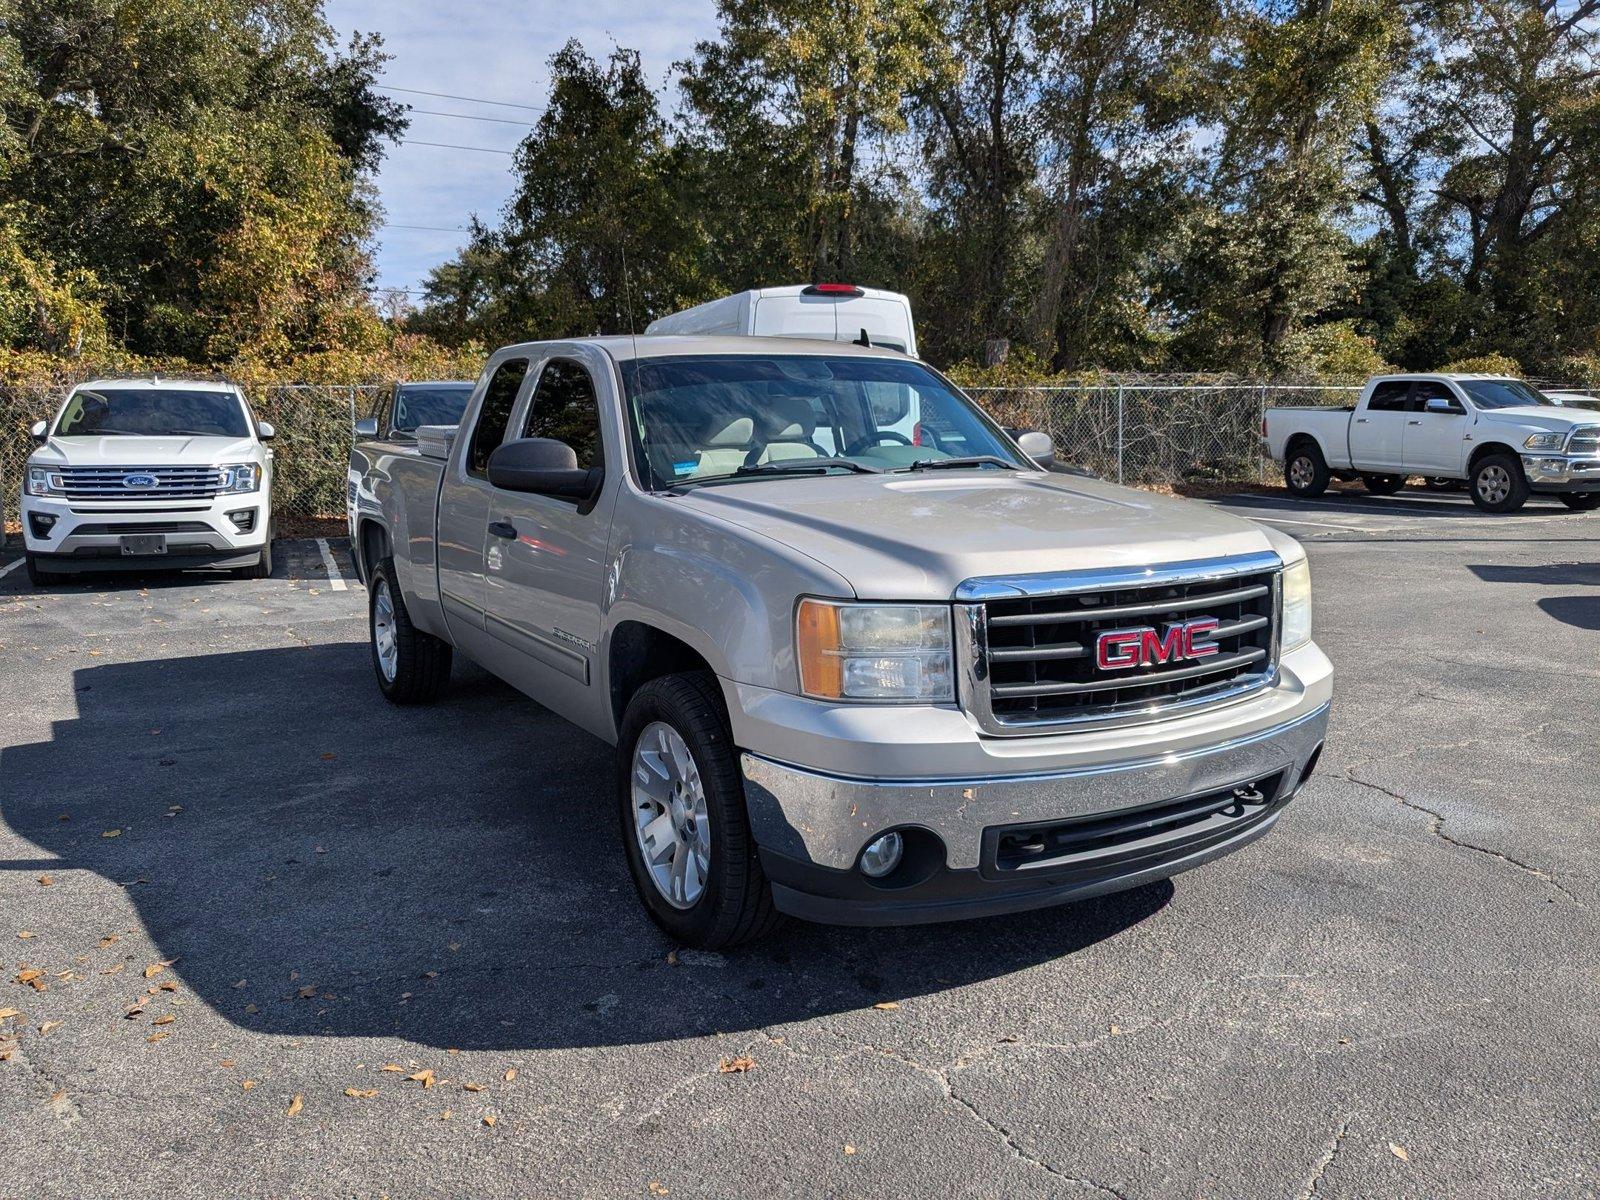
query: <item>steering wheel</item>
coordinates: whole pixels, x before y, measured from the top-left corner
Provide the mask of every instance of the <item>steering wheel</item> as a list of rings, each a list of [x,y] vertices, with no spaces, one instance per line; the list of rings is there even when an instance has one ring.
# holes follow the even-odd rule
[[[889,430],[879,430],[858,440],[845,450],[848,455],[858,454],[871,447],[888,442],[895,442],[908,447],[913,445],[912,440],[897,432]]]

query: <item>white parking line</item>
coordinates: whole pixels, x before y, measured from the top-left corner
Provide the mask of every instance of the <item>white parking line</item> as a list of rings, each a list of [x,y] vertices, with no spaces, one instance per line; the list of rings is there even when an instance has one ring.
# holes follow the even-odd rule
[[[1242,515],[1250,519],[1270,524],[1281,524],[1305,526],[1335,530],[1342,532],[1378,532],[1358,525],[1329,523],[1282,518],[1272,514],[1265,514],[1258,512],[1236,513],[1234,515]]]
[[[326,539],[318,538],[316,543],[322,558],[332,591],[347,591],[347,585],[339,571],[330,548]]]
[[[0,568],[0,579],[24,564],[25,559],[19,557],[18,559]]]

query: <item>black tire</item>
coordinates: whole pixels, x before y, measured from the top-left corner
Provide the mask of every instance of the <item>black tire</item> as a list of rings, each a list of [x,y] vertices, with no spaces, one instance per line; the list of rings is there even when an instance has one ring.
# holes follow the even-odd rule
[[[385,698],[398,705],[424,704],[436,701],[448,686],[454,649],[449,643],[415,628],[410,619],[398,586],[393,559],[385,558],[375,569],[369,584],[369,647],[378,684]],[[387,597],[391,607],[390,619],[393,635],[394,660],[392,675],[380,654],[378,634],[380,597]]]
[[[710,672],[688,672],[660,677],[643,685],[630,700],[623,718],[617,750],[616,791],[620,830],[630,871],[639,899],[657,925],[678,942],[701,949],[722,949],[764,938],[781,924],[748,821],[737,750],[733,745],[722,698]],[[681,737],[692,757],[705,795],[710,830],[708,861],[702,892],[694,905],[684,908],[671,904],[652,881],[636,829],[633,773],[636,748],[642,735],[656,723],[666,724]]]
[[[1525,505],[1530,494],[1528,485],[1519,459],[1510,453],[1492,452],[1485,455],[1473,465],[1470,481],[1470,492],[1473,503],[1482,511],[1499,514],[1516,512]]]
[[[1600,506],[1600,493],[1559,493],[1558,497],[1565,506],[1572,510],[1582,512],[1593,510]]]
[[[25,570],[31,587],[38,589],[48,586],[58,581],[62,577],[54,572],[49,571],[40,566],[36,556],[32,554],[25,553]]]
[[[1427,490],[1436,492],[1455,491],[1461,490],[1466,486],[1463,481],[1445,477],[1428,477],[1425,481],[1425,486]]]
[[[1395,494],[1402,490],[1406,483],[1406,477],[1395,475],[1384,475],[1364,474],[1361,478],[1367,491],[1375,495],[1386,496]]]
[[[267,539],[256,564],[237,570],[236,574],[239,578],[260,580],[270,578],[273,572],[273,551],[274,531],[269,528]]]
[[[1314,498],[1323,494],[1329,485],[1330,473],[1328,466],[1319,448],[1314,442],[1303,441],[1290,447],[1285,458],[1284,471],[1285,485],[1292,494],[1306,498]]]

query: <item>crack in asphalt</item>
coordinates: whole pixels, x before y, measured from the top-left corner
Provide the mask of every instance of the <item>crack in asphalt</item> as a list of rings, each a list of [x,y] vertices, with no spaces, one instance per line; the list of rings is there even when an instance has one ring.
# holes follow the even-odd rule
[[[34,1061],[25,1048],[20,1031],[16,1031],[14,1045],[10,1047],[13,1052],[13,1057],[48,1093],[47,1106],[54,1116],[70,1126],[82,1119],[82,1110],[76,1101],[69,1096],[61,1082],[52,1072]]]
[[[1295,1200],[1312,1200],[1326,1171],[1336,1159],[1342,1147],[1354,1114],[1346,1114],[1335,1131],[1332,1137],[1297,1195]]]
[[[1447,844],[1481,854],[1507,864],[1537,879],[1555,889],[1579,908],[1586,909],[1586,904],[1550,872],[1498,850],[1458,838],[1445,831],[1445,815],[1390,788],[1361,778],[1354,774],[1356,767],[1346,767],[1345,776],[1352,783],[1390,797],[1409,809],[1430,817],[1429,832]]]

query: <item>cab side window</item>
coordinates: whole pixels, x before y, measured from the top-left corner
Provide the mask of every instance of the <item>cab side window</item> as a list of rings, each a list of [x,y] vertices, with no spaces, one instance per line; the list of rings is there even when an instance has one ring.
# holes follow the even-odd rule
[[[1409,381],[1388,381],[1377,384],[1367,406],[1370,411],[1405,411],[1407,407],[1407,398],[1411,385]]]
[[[577,468],[587,470],[603,466],[603,448],[599,421],[598,402],[591,378],[586,368],[573,360],[553,359],[543,369],[531,402],[522,436],[556,439],[571,447],[577,456]]]
[[[516,399],[528,370],[528,360],[513,359],[500,364],[488,383],[485,396],[473,433],[466,465],[468,474],[486,479],[488,458],[505,440],[509,421]]]
[[[1464,411],[1462,405],[1448,386],[1441,382],[1433,381],[1419,381],[1414,387],[1411,400],[1411,406],[1414,411],[1422,411],[1429,400],[1442,399],[1450,402],[1452,411],[1459,412]]]

